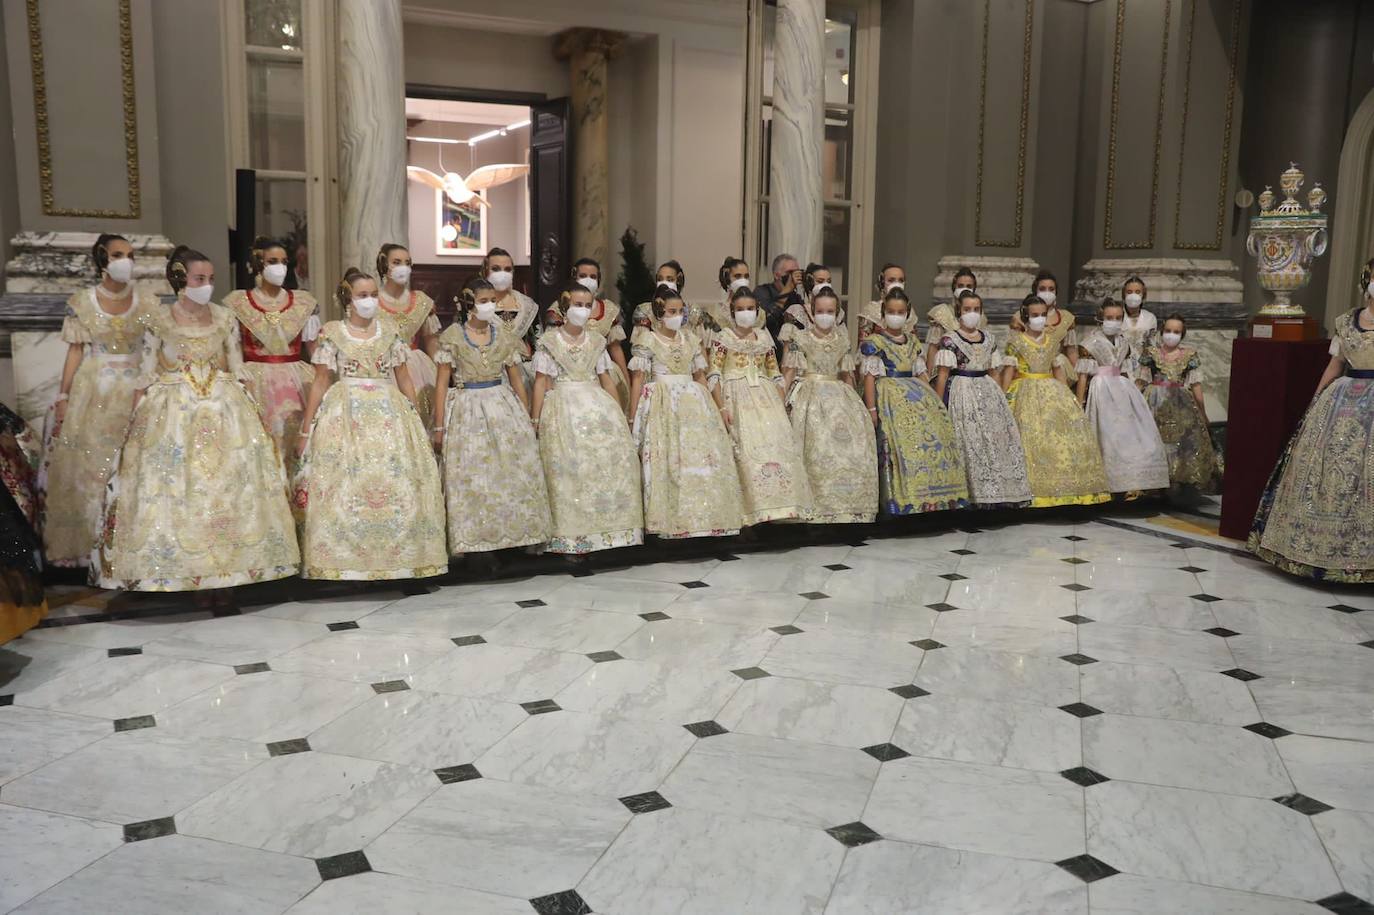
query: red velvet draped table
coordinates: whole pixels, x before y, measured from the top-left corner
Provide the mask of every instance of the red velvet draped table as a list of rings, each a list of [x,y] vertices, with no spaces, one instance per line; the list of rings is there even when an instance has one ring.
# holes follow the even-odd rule
[[[1282,451],[1309,406],[1314,390],[1329,359],[1330,340],[1290,342],[1238,337],[1233,343],[1226,436],[1225,471],[1220,532],[1223,537],[1246,540],[1262,491]]]

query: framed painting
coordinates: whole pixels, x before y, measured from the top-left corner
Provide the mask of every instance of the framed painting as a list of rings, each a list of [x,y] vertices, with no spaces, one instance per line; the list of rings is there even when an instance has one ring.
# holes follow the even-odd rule
[[[436,189],[436,255],[462,257],[480,260],[488,248],[488,229],[485,209],[473,199],[461,204],[454,204],[441,189]],[[479,194],[485,199],[485,191]]]

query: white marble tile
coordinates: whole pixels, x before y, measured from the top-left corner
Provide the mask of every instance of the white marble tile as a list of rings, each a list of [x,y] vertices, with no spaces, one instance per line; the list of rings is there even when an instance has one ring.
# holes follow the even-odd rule
[[[1374,742],[1374,697],[1368,688],[1342,686],[1308,680],[1263,679],[1250,682],[1249,688],[1265,721],[1298,733],[1316,736]]]
[[[174,633],[143,645],[145,653],[229,665],[251,663],[268,660],[307,643],[331,634],[324,625],[246,615],[200,620],[194,626],[184,627]]]
[[[1214,792],[1268,798],[1292,793],[1293,788],[1272,740],[1241,728],[1191,722],[1112,715],[1108,714],[1084,719],[1082,737],[1084,764],[1109,778]]]
[[[952,647],[991,650],[1057,657],[1076,652],[1078,648],[1077,628],[1074,624],[1056,619],[1028,619],[1023,623],[1019,617],[980,611],[951,611],[939,615],[931,638]]]
[[[563,708],[613,717],[683,724],[714,719],[743,683],[738,677],[726,671],[691,668],[668,668],[651,662],[624,659],[594,665],[553,697]]]
[[[1331,586],[1332,603],[1340,603],[1359,608],[1365,611],[1374,611],[1374,593],[1366,589],[1354,586],[1349,587],[1343,586]],[[1362,618],[1367,620],[1370,614],[1366,613]]]
[[[627,658],[651,661],[669,667],[696,667],[726,671],[759,665],[780,636],[766,629],[674,618],[653,623],[641,629],[615,649]]]
[[[909,561],[889,560],[878,564],[877,569],[866,568],[863,564],[848,563],[852,570],[836,572],[828,581],[824,593],[840,598],[871,603],[880,603],[896,607],[923,606],[945,600],[950,584],[947,580],[940,578],[938,569],[915,571],[924,561],[918,558]]]
[[[1114,661],[1123,663],[1159,665],[1177,669],[1194,669],[1217,672],[1237,666],[1228,647],[1228,640],[1200,631],[1177,630],[1140,626],[1123,626],[1104,623],[1093,623],[1079,628],[1079,651],[1100,661]]]
[[[1374,813],[1374,743],[1303,736],[1295,734],[1276,741],[1275,745],[1291,778],[1299,792],[1335,807]]]
[[[935,694],[999,701],[1058,706],[1075,702],[1079,699],[1077,668],[1057,658],[960,648],[942,648],[927,652],[916,677],[916,684]]]
[[[148,655],[109,658],[58,676],[16,696],[17,704],[108,718],[122,718],[154,713],[235,677],[233,669],[223,665]]]
[[[1022,580],[1035,583],[1041,588],[1072,583],[1075,579],[1075,567],[1067,563],[1042,557],[1028,557],[1021,554],[1006,556],[978,553],[961,558],[958,573],[982,582],[995,583],[1006,580]]]
[[[388,633],[357,629],[332,633],[273,659],[270,666],[275,670],[368,684],[393,680],[406,680],[436,661],[457,650],[448,638],[410,633]]]
[[[497,625],[520,609],[515,603],[508,601],[490,604],[465,604],[461,606],[435,606],[431,604],[414,605],[407,602],[420,598],[409,598],[388,605],[358,620],[361,630],[385,631],[448,638],[477,634]]]
[[[70,715],[44,710],[11,706],[0,708],[0,755],[0,785],[112,734],[109,720]]]
[[[484,915],[529,915],[531,908],[526,899],[486,893],[384,873],[370,872],[320,884],[313,892],[287,910],[288,915],[375,915],[382,912],[420,915],[443,912],[464,913],[480,913]]]
[[[732,564],[715,559],[689,560],[638,564],[624,568],[614,569],[598,572],[591,580],[599,583],[603,580],[644,581],[680,585],[681,582],[702,580],[719,566]],[[756,556],[763,554],[750,554]]]
[[[1328,910],[1304,901],[1235,891],[1126,874],[1122,874],[1095,882],[1087,887],[1093,915],[1158,915],[1162,913],[1205,913],[1209,915],[1327,915]]]
[[[1218,622],[1212,611],[1220,604],[1194,600],[1189,596],[1095,588],[1078,594],[1078,613],[1104,624],[1192,630],[1201,630],[1216,627]]]
[[[847,683],[885,688],[910,683],[921,663],[922,650],[897,638],[877,638],[848,632],[814,629],[783,637],[774,644],[759,666],[775,676],[792,677],[835,683]]]
[[[319,874],[312,860],[240,847],[182,835],[175,835],[125,845],[18,910],[33,915],[105,910],[143,913],[147,915],[178,915],[189,912],[279,912],[319,883]]]
[[[711,588],[688,590],[664,611],[674,617],[757,627],[762,628],[793,623],[803,610],[817,602],[806,599],[790,589],[752,592]],[[738,566],[741,562],[730,562],[727,566]]]
[[[827,683],[775,676],[744,682],[715,720],[728,729],[757,735],[859,748],[887,742],[902,710],[904,700],[885,689],[845,684]]]
[[[1362,642],[1369,638],[1356,616],[1329,609],[1294,605],[1280,601],[1258,600],[1223,600],[1210,605],[1220,625],[1246,635],[1276,640],[1292,639],[1346,642]]]
[[[891,915],[898,912],[949,915],[1034,915],[1051,912],[1067,915],[1088,915],[1087,887],[1078,879],[1052,864],[894,842],[876,842],[849,851],[826,908],[827,915]]]
[[[54,814],[0,803],[0,906],[0,911],[8,911],[68,877],[123,844],[122,828],[116,825]]]
[[[574,579],[541,598],[549,607],[596,610],[632,614],[664,610],[687,592],[678,582],[661,582],[609,577],[596,575],[591,577]]]
[[[1335,602],[1326,586],[1306,583],[1266,565],[1257,568],[1225,570],[1214,570],[1196,575],[1205,592],[1225,599],[1274,600],[1308,607],[1326,607]]]
[[[765,817],[823,829],[859,820],[881,765],[873,757],[846,748],[743,734],[731,733],[699,740],[665,780],[659,791],[675,807],[709,811],[751,819]]]
[[[488,777],[610,797],[620,797],[655,790],[697,739],[679,725],[647,721],[629,721],[570,710],[534,715],[476,761],[477,769]]]
[[[481,634],[491,643],[579,653],[611,650],[647,623],[634,615],[601,611],[542,607],[521,610]]]
[[[1314,900],[1339,892],[1340,885],[1308,817],[1268,800],[1113,781],[1100,784],[1087,791],[1088,852],[1125,873],[1289,897]]]
[[[441,587],[438,591],[429,595],[405,598],[401,603],[421,604],[429,600],[435,606],[459,606],[465,603],[477,603],[486,604],[504,601],[515,601],[541,599],[575,580],[570,574],[545,574],[494,581],[478,581],[468,584]]]
[[[1104,539],[1096,535],[1085,541],[1074,543],[1072,555],[1077,558],[1086,560],[1104,573],[1113,568],[1125,568],[1174,570],[1190,565],[1210,570],[1216,567],[1215,563],[1196,561],[1188,555],[1190,551],[1174,547],[1165,541],[1134,534],[1129,534],[1119,539]],[[1200,550],[1195,552],[1210,553]]]
[[[827,581],[836,573],[824,567],[825,563],[787,554],[765,558],[753,557],[744,560],[721,563],[700,580],[709,585],[711,590],[738,592],[775,592],[778,596],[798,594],[809,591],[824,591]],[[692,589],[705,592],[709,589]]]
[[[1245,683],[1218,673],[1204,671],[1104,661],[1083,667],[1080,672],[1082,701],[1102,711],[1119,714],[1237,726],[1255,723],[1263,719]]]
[[[226,737],[265,743],[304,737],[375,695],[370,686],[276,671],[234,677],[158,714],[159,728],[169,733],[207,737]]]
[[[610,845],[632,816],[618,800],[536,786],[520,785],[484,778],[443,786],[364,849],[375,870],[492,893],[507,894],[527,899],[571,889]]]
[[[958,608],[977,610],[988,610],[1049,617],[1058,617],[1074,614],[1077,609],[1074,592],[1055,585],[1046,586],[1045,582],[1023,577],[988,579],[972,578],[951,583],[944,601]]]
[[[153,728],[117,733],[77,751],[4,786],[4,798],[7,803],[121,824],[172,816],[269,757],[264,745],[234,740],[178,737]]]
[[[206,613],[195,613],[137,619],[87,623],[39,628],[25,634],[24,641],[52,641],[104,650],[112,648],[140,647],[150,642],[173,635],[206,620]]]
[[[975,763],[1056,772],[1082,765],[1079,719],[1053,707],[1007,702],[994,702],[948,695],[931,695],[908,700],[890,742],[913,755]]]
[[[1374,900],[1374,814],[1341,810],[1333,810],[1312,818],[1312,822],[1335,867],[1338,876],[1346,891],[1364,900]]]
[[[825,600],[809,601],[792,623],[802,629],[818,628],[850,632],[877,638],[892,638],[908,641],[929,637],[939,614],[923,605],[901,606],[831,597]]]
[[[314,858],[359,850],[441,785],[430,770],[316,752],[301,752],[269,759],[176,816],[178,832],[245,846]]]
[[[529,717],[517,704],[487,699],[463,697],[413,690],[378,694],[307,736],[314,750],[435,769],[472,762]]]
[[[1176,569],[1148,568],[1110,564],[1100,567],[1095,562],[1075,566],[1076,582],[1094,589],[1100,587],[1146,594],[1186,596],[1200,593],[1201,589],[1196,575]]]
[[[399,592],[391,593],[372,593],[346,597],[303,600],[263,606],[252,611],[255,616],[321,624],[346,621],[356,621],[401,599]]]
[[[905,841],[968,851],[1053,862],[1084,853],[1083,789],[1056,774],[944,760],[910,757],[883,764],[862,821],[882,835]]]
[[[771,820],[750,820],[674,808],[636,817],[576,888],[594,911],[643,915],[720,915],[724,913],[789,913],[793,915],[820,915],[843,857],[845,847],[822,831]]]
[[[23,694],[48,681],[67,673],[97,664],[108,657],[105,651],[62,642],[22,637],[0,645],[0,694]]]
[[[1361,645],[1342,642],[1310,641],[1261,635],[1240,635],[1227,640],[1238,666],[1267,678],[1291,680],[1302,679],[1374,692],[1374,651]]]
[[[462,646],[410,678],[412,688],[456,695],[493,698],[516,703],[550,698],[590,668],[595,663],[583,655],[486,644]]]
[[[876,541],[863,548],[857,549],[840,564],[850,566],[850,570],[836,570],[845,573],[840,578],[831,580],[837,591],[847,591],[852,583],[866,577],[871,578],[890,576],[895,572],[907,577],[920,572],[927,576],[954,572],[963,558],[946,547],[913,547],[907,540]]]

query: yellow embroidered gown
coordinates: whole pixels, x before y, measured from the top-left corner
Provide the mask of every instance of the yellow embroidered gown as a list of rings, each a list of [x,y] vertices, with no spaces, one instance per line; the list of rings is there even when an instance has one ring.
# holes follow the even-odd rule
[[[806,519],[812,523],[862,523],[874,521],[880,501],[875,432],[864,403],[851,384],[839,378],[841,372],[854,372],[855,362],[844,327],[838,325],[823,335],[814,328],[791,330],[782,366],[799,372],[789,396],[791,424],[801,443],[803,459],[813,497],[813,509]]]
[[[712,335],[707,384],[721,387],[723,405],[732,415],[730,430],[743,498],[743,524],[747,526],[775,520],[804,519],[812,509],[812,495],[801,452],[801,445],[788,419],[781,390],[782,375],[778,365],[772,336],[765,329],[753,329],[744,339],[731,327]]]
[[[237,376],[242,367],[237,321],[228,309],[212,303],[210,325],[179,324],[170,306],[143,315],[147,334],[139,382],[147,390],[135,411],[107,493],[102,534],[95,548],[93,578],[100,587],[147,591],[179,591],[228,587],[295,575],[300,561],[282,464],[254,404]]]
[[[442,460],[450,553],[456,555],[533,545],[547,541],[552,531],[548,495],[536,437],[528,413],[505,378],[507,367],[521,365],[520,338],[501,321],[490,323],[491,339],[485,343],[477,342],[463,323],[455,322],[440,335],[436,363],[451,366],[451,386],[447,394]]]
[[[437,335],[442,331],[440,323],[434,312],[434,302],[426,293],[416,290],[409,290],[399,299],[390,297],[383,287],[379,292],[381,316],[393,323],[396,334],[408,345],[407,366],[416,395],[416,408],[427,433],[432,422],[437,370],[434,361],[422,347],[422,332]]]
[[[1012,333],[1006,349],[1008,362],[1015,365],[1017,376],[1008,391],[1012,412],[1018,426],[1026,458],[1033,507],[1101,503],[1110,499],[1103,461],[1094,430],[1070,389],[1052,374],[1056,365],[1067,369],[1067,359],[1059,352],[1065,335],[1046,330],[1037,342],[1018,330]]]
[[[152,293],[136,292],[128,310],[116,316],[104,310],[94,286],[71,295],[60,335],[64,343],[81,345],[85,353],[72,381],[64,421],[45,443],[41,489],[46,491],[42,529],[46,562],[66,567],[87,566],[99,527],[106,486],[130,421],[142,355],[143,317],[163,309]]]
[[[585,330],[573,339],[560,328],[551,327],[542,335],[534,359],[535,372],[550,377],[553,383],[544,396],[539,433],[539,448],[549,493],[553,526],[548,552],[578,554],[638,544],[643,542],[643,512],[641,499],[639,461],[626,419],[615,399],[602,388],[598,375],[614,371],[603,336]]]
[[[646,531],[663,538],[680,538],[734,535],[742,524],[742,497],[730,437],[706,388],[692,377],[707,367],[698,338],[688,330],[680,330],[672,340],[653,330],[639,335],[629,365],[631,371],[645,372],[647,376],[634,414],[634,437],[640,450]]]
[[[409,352],[388,321],[376,320],[369,338],[357,340],[343,321],[328,322],[319,336],[311,362],[328,367],[337,378],[322,400],[299,475],[297,506],[304,502],[301,541],[304,578],[367,580],[428,577],[446,573],[445,516],[438,468],[420,416],[395,383],[394,368],[406,366]]]
[[[243,379],[259,410],[291,478],[296,470],[298,438],[308,390],[314,374],[309,364],[301,358],[304,344],[314,342],[320,330],[317,303],[307,292],[283,289],[275,298],[268,298],[260,287],[249,290],[236,290],[225,297],[223,304],[234,313],[240,324],[240,342],[244,360]]]

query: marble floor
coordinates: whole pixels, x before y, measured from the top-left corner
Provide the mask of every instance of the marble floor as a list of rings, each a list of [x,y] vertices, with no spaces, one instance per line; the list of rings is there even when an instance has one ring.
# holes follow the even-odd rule
[[[0,912],[47,913],[672,913],[1232,913],[1242,915],[1374,912],[1374,591],[1311,586],[1277,574],[1217,540],[1154,524],[1140,515],[1096,513],[980,528],[857,529],[847,542],[668,546],[630,566],[542,567],[541,574],[401,590],[288,586],[246,597],[239,613],[188,613],[176,599],[121,613],[88,594],[0,652]]]

